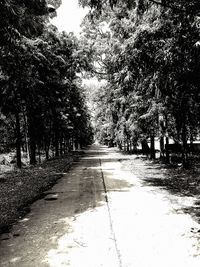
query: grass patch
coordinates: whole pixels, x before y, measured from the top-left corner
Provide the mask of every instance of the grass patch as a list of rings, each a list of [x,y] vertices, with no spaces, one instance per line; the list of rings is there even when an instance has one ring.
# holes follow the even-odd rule
[[[36,166],[28,167],[10,172],[4,173],[0,175],[0,234],[4,232],[10,228],[14,222],[25,215],[29,210],[29,206],[36,200],[43,196],[43,192],[51,188],[63,175],[63,173],[67,172],[73,161],[78,158],[79,155],[76,153],[63,158],[50,160]]]

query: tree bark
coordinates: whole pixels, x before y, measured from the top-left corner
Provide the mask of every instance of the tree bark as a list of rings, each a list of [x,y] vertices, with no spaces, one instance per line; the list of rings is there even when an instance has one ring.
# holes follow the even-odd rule
[[[15,113],[16,125],[16,153],[17,163],[17,167],[20,168],[22,167],[21,156],[21,139],[20,124],[19,112],[18,111]]]
[[[25,133],[25,142],[26,150],[27,160],[30,161],[29,154],[29,147],[28,132],[28,128],[27,117],[25,111],[23,111],[23,115],[25,127],[24,133],[25,131],[24,135]]]
[[[150,151],[150,157],[151,159],[155,159],[155,136],[153,135],[151,135],[150,140],[151,144]]]
[[[31,134],[29,137],[29,144],[30,150],[29,148],[30,156],[30,163],[31,165],[35,165],[37,163],[36,158],[36,144],[33,136]]]
[[[187,140],[186,127],[185,122],[182,129],[182,163],[184,168],[188,168],[189,164],[188,157]]]
[[[55,151],[55,157],[59,157],[59,147],[58,134],[56,130],[55,131],[55,139],[54,143]]]
[[[168,144],[169,146],[169,139],[170,138],[166,137],[166,144],[165,148],[166,158],[166,162],[169,163],[170,163],[170,158]]]
[[[122,143],[120,142],[118,142],[118,147],[121,151],[123,148],[122,147]]]
[[[35,136],[35,132],[34,121],[33,123],[32,119],[28,118],[28,127],[29,143],[29,153],[30,163],[31,165],[35,165],[37,161],[36,160],[36,145]]]
[[[150,150],[146,139],[144,139],[141,141],[142,149],[142,153],[145,154],[149,154]]]
[[[166,163],[170,163],[170,159],[169,148],[169,144],[168,129],[168,118],[167,114],[165,114],[165,118],[166,132],[166,143],[165,147],[166,159]]]
[[[49,160],[49,146],[47,145],[45,145],[45,150],[46,160]]]
[[[60,156],[63,156],[63,139],[61,137],[60,144]]]
[[[127,145],[127,150],[125,151],[129,152],[130,151],[129,140],[127,137],[126,147]]]
[[[38,146],[38,160],[40,164],[41,162],[41,148],[39,144]]]
[[[164,156],[164,138],[162,135],[160,138],[160,158],[163,158]]]
[[[35,122],[34,115],[33,110],[34,110],[30,103],[29,102],[29,106],[27,106],[27,127],[28,131],[29,145],[29,153],[30,163],[31,165],[35,165],[37,161],[36,160],[36,133],[35,126],[36,120]]]

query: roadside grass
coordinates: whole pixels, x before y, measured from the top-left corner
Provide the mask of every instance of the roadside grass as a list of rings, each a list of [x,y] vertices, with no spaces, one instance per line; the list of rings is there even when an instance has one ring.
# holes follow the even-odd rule
[[[8,231],[12,224],[22,217],[29,211],[29,207],[34,201],[38,199],[42,196],[43,192],[51,188],[63,175],[70,167],[72,162],[79,157],[79,153],[72,153],[64,158],[52,159],[41,164],[34,166],[22,168],[21,170],[16,170],[0,174],[0,234],[4,232]]]

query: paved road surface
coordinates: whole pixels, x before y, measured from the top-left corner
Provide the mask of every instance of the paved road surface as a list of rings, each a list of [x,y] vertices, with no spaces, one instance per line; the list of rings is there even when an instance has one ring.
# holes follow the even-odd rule
[[[145,185],[133,174],[122,168],[121,160],[126,158],[113,150],[102,147],[93,146],[80,161],[74,163],[70,171],[64,175],[64,178],[49,191],[45,198],[34,203],[29,214],[17,224],[13,228],[10,234],[10,239],[0,241],[0,267],[59,267],[63,266],[78,267],[168,267],[200,267],[200,250],[198,236],[191,232],[199,229],[199,225],[188,215],[181,212],[181,206],[191,205],[192,199],[174,196],[170,195],[167,191]]]

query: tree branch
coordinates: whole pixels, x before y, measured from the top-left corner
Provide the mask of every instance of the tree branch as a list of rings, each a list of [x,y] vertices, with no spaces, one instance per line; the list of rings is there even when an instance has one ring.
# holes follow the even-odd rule
[[[161,2],[154,0],[149,0],[149,2],[162,6],[176,11],[181,12],[192,15],[197,15],[198,13],[195,14],[195,12],[189,11],[185,9],[179,8],[178,7],[165,4],[164,4]]]
[[[92,70],[93,73],[100,75],[104,75],[105,76],[109,74],[107,73],[101,72],[95,71],[97,70]]]

